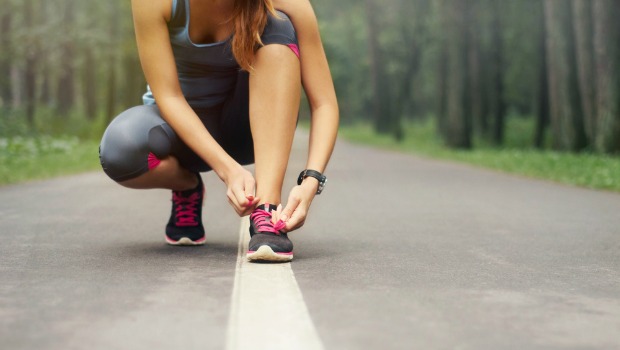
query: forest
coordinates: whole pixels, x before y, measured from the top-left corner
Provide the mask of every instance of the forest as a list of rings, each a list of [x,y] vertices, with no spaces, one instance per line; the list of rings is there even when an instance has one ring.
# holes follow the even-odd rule
[[[338,95],[342,125],[371,124],[376,133],[389,135],[398,141],[408,136],[402,131],[408,123],[431,120],[436,125],[437,135],[449,148],[468,149],[474,147],[473,137],[482,138],[500,149],[504,143],[508,119],[515,118],[529,122],[531,147],[561,151],[612,154],[620,152],[620,14],[620,0],[338,0],[312,0]],[[89,1],[65,0],[0,0],[0,136],[69,133],[96,138],[110,119],[126,108],[140,103],[145,84],[135,46],[129,0]]]

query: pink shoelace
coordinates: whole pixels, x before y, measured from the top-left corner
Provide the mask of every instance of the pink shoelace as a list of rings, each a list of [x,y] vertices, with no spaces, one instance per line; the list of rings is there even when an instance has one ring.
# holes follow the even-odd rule
[[[176,206],[175,210],[176,212],[176,226],[197,226],[198,224],[196,219],[198,214],[197,211],[197,205],[199,205],[200,193],[197,192],[192,194],[188,197],[183,197],[177,194],[177,192],[173,192],[173,200]]]
[[[270,232],[279,235],[281,230],[287,225],[281,220],[274,225],[271,220],[272,216],[271,213],[262,209],[255,209],[251,214],[250,218],[256,226],[258,232]],[[267,203],[264,207],[270,207]]]

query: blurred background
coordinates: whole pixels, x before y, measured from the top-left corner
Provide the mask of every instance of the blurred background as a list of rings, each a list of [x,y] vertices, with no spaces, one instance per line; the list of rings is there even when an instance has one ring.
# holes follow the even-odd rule
[[[435,157],[464,161],[503,170],[597,188],[620,190],[620,40],[620,0],[313,0],[341,107],[341,136],[350,140]],[[96,145],[105,127],[117,113],[140,102],[145,85],[135,47],[129,0],[88,1],[66,0],[0,0],[0,184],[97,167]],[[50,169],[41,170],[42,158],[50,156]],[[29,166],[29,159],[36,159],[37,166]]]

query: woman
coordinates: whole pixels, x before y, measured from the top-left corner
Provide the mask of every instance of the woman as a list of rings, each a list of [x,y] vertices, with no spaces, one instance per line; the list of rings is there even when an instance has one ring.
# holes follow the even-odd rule
[[[313,198],[322,190],[325,180],[323,173],[335,144],[338,124],[338,108],[332,81],[313,10],[308,0],[131,0],[139,55],[149,88],[144,97],[145,104],[124,112],[113,121],[104,134],[100,148],[100,159],[105,172],[121,185],[136,189],[161,188],[172,190],[172,212],[166,228],[166,242],[175,245],[200,245],[206,241],[200,213],[205,189],[199,172],[213,170],[226,185],[229,203],[240,216],[250,214],[249,260],[288,261],[293,258],[293,246],[286,234],[302,226]],[[282,186],[296,126],[302,84],[309,100],[312,116],[309,152],[306,164],[284,207],[280,206]],[[255,176],[241,165],[255,163]]]

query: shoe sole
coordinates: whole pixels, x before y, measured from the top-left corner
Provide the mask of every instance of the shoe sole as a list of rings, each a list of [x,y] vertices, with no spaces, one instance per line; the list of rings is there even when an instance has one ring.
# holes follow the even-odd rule
[[[287,253],[277,253],[273,251],[271,247],[264,245],[266,246],[261,246],[258,250],[254,251],[247,251],[247,259],[250,261],[276,262],[287,262],[293,259],[293,252]]]
[[[195,241],[193,241],[185,236],[177,241],[175,241],[171,239],[166,236],[165,239],[167,243],[167,244],[177,246],[193,246],[204,245],[206,240],[206,237],[204,237]]]

